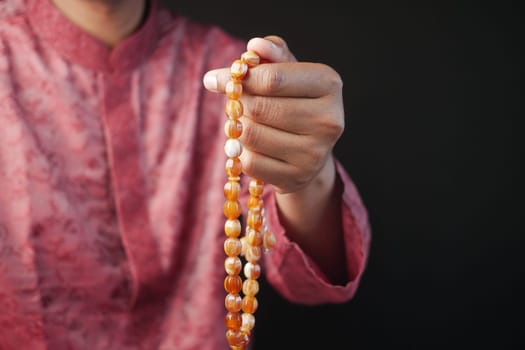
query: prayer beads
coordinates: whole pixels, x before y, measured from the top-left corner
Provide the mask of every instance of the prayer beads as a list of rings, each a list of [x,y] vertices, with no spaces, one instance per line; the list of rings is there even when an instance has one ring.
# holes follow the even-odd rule
[[[254,314],[258,307],[258,301],[256,296],[259,291],[259,284],[257,280],[261,275],[261,267],[259,263],[263,250],[268,252],[275,244],[275,237],[268,227],[266,222],[263,198],[264,182],[257,179],[250,179],[248,190],[249,194],[247,205],[248,210],[245,233],[241,238],[242,226],[240,219],[242,208],[239,198],[241,193],[240,180],[242,172],[242,165],[239,157],[242,152],[242,145],[239,138],[242,134],[243,128],[240,118],[244,112],[243,104],[240,100],[243,92],[242,81],[248,73],[249,69],[259,64],[260,60],[259,56],[253,51],[246,51],[230,67],[230,79],[225,87],[225,92],[228,99],[225,108],[225,113],[228,118],[224,126],[224,131],[227,137],[224,147],[224,151],[228,158],[225,167],[227,181],[224,186],[224,192],[225,200],[223,210],[226,220],[224,227],[226,238],[224,242],[224,249],[226,256],[224,264],[226,275],[224,282],[224,288],[227,293],[225,300],[226,315],[225,320],[227,341],[232,350],[244,350],[250,341],[255,322]],[[246,259],[246,263],[243,267],[241,255]],[[244,274],[245,280],[240,276],[241,270]]]

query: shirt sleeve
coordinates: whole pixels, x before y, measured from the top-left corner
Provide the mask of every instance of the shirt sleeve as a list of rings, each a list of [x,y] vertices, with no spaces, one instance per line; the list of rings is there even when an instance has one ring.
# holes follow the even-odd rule
[[[292,302],[313,305],[325,303],[340,303],[350,300],[355,294],[366,265],[369,252],[371,233],[367,212],[355,185],[346,171],[339,161],[336,161],[337,176],[342,183],[341,204],[341,216],[344,239],[348,276],[346,285],[333,285],[312,259],[307,256],[298,245],[287,238],[285,230],[279,219],[275,198],[272,191],[268,191],[266,201],[267,220],[277,239],[277,243],[273,249],[264,255],[264,268],[268,282],[285,298]]]

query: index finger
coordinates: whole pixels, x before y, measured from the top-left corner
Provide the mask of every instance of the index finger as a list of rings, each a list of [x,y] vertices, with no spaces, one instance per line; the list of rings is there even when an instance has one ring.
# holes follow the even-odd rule
[[[342,85],[340,76],[330,67],[324,64],[307,62],[282,62],[278,63],[263,63],[250,69],[243,81],[243,88],[245,93],[262,96],[317,98],[327,95]],[[230,79],[230,68],[222,68],[209,71],[205,75],[203,79],[205,87],[212,91],[224,93],[226,84]]]

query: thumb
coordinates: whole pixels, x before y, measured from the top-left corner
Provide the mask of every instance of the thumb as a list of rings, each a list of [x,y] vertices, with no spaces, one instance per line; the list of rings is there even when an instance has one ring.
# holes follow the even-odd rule
[[[256,52],[260,57],[263,62],[271,62],[275,63],[280,62],[293,62],[298,61],[289,49],[285,40],[278,36],[274,35],[270,35],[263,38],[257,37],[250,39],[247,44],[247,50],[252,50]]]

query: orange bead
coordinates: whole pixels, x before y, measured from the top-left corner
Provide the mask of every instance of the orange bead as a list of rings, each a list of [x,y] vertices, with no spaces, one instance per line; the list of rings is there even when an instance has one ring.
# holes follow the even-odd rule
[[[229,177],[239,177],[242,171],[242,166],[241,162],[239,158],[228,158],[226,161],[225,167],[226,173]]]
[[[276,244],[276,238],[272,231],[266,230],[264,234],[263,235],[263,246],[265,251],[268,251],[272,249]]]
[[[246,75],[248,71],[248,64],[239,59],[236,59],[232,64],[230,68],[230,74],[232,78],[238,80],[243,79]]]
[[[248,209],[250,209],[261,208],[263,202],[260,197],[254,196],[249,196],[247,204]]]
[[[238,256],[241,252],[242,246],[241,241],[237,238],[227,238],[224,243],[224,250],[227,256]]]
[[[262,195],[264,188],[264,184],[261,180],[253,179],[252,179],[249,184],[249,193],[254,196],[258,196]]]
[[[234,294],[239,293],[242,288],[243,284],[241,277],[238,275],[227,275],[224,280],[224,287],[226,291],[232,294]]]
[[[242,94],[243,88],[242,84],[239,81],[231,80],[226,83],[225,90],[225,92],[228,98],[233,99],[238,99],[240,98]]]
[[[259,211],[250,210],[248,214],[247,221],[247,225],[252,228],[258,231],[261,227],[263,222],[263,218]]]
[[[228,275],[239,275],[241,270],[243,269],[242,264],[242,262],[238,256],[230,256],[225,259],[224,266],[226,271]]]
[[[242,332],[249,333],[251,332],[255,325],[255,317],[253,314],[244,312],[241,317],[242,320],[241,329]]]
[[[224,229],[226,236],[233,238],[237,237],[241,234],[242,226],[239,220],[235,218],[236,219],[230,219],[226,220],[224,227]]]
[[[261,247],[257,246],[255,246],[247,245],[245,252],[245,254],[246,260],[253,263],[259,261],[262,256],[262,252]]]
[[[224,186],[224,196],[229,200],[237,200],[239,196],[241,189],[240,183],[235,181],[228,181]]]
[[[228,312],[225,317],[225,324],[228,329],[239,330],[242,324],[242,317],[241,313],[238,313]]]
[[[241,237],[240,239],[242,247],[241,251],[241,255],[245,256],[247,247],[249,247],[250,246],[247,241],[247,237],[245,236]]]
[[[227,104],[226,102],[225,112],[228,117],[235,120],[240,118],[243,114],[243,107],[242,103],[238,100],[228,99]]]
[[[225,123],[224,127],[224,131],[225,135],[229,138],[238,138],[240,137],[242,133],[243,127],[242,123],[238,120],[232,119],[228,119]]]
[[[241,55],[241,60],[246,63],[249,67],[253,67],[259,64],[260,62],[260,58],[254,51],[250,50],[248,50]]]
[[[259,285],[257,280],[252,279],[248,279],[246,280],[245,280],[242,286],[242,290],[244,295],[247,296],[255,296],[259,291]]]
[[[250,262],[247,262],[244,266],[244,267],[243,271],[246,278],[251,279],[256,279],[260,277],[261,273],[261,268],[259,264]]]
[[[225,306],[228,312],[238,312],[241,310],[242,306],[242,299],[240,295],[238,294],[231,294],[231,293],[226,296],[225,301]]]
[[[241,303],[243,312],[254,313],[255,313],[258,307],[258,302],[255,296],[244,296]]]
[[[245,347],[248,343],[249,342],[249,338],[247,334],[239,330],[236,330],[228,329],[226,333],[226,336],[228,343],[232,349],[239,350],[245,349]]]
[[[223,212],[224,210],[224,215],[229,219],[234,219],[239,217],[241,213],[241,206],[238,200],[228,200],[224,202]]]
[[[246,345],[235,346],[231,345],[230,344],[230,349],[233,350],[246,350]]]
[[[248,227],[246,231],[246,238],[248,243],[253,246],[257,246],[262,244],[263,242],[263,234],[259,231],[250,227]]]

